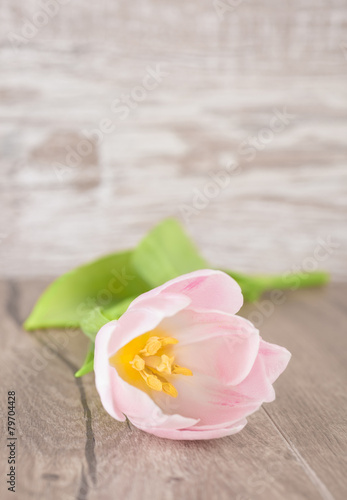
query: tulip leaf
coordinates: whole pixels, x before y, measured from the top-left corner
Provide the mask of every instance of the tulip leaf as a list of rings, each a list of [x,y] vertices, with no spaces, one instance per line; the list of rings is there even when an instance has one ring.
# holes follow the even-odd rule
[[[81,368],[75,373],[75,377],[80,377],[94,370],[94,349],[95,345],[94,342],[90,342],[90,344],[89,349],[83,364]]]
[[[193,271],[210,267],[206,261],[200,255],[190,238],[186,235],[181,226],[175,219],[166,219],[149,232],[133,252],[131,261],[136,270],[147,283],[154,287],[158,286],[173,278]]]
[[[97,307],[87,312],[83,318],[81,319],[80,326],[83,332],[94,342],[96,335],[102,326],[106,325],[110,321],[101,311],[101,307]]]
[[[136,271],[131,262],[131,251],[109,255],[77,268],[63,275],[52,283],[43,293],[23,326],[28,330],[53,327],[58,328],[79,326],[84,316],[91,310],[98,306],[109,307],[127,298],[136,296],[146,291],[150,288]]]
[[[117,319],[124,313],[132,301],[137,296],[134,296],[123,300],[111,307],[103,311],[99,308],[96,308],[90,311],[82,320],[80,326],[83,331],[92,341],[90,344],[89,350],[82,366],[75,374],[75,377],[80,377],[92,371],[94,366],[94,343],[96,335],[102,326],[112,320]]]
[[[104,309],[103,312],[104,316],[105,316],[110,320],[108,321],[119,319],[122,314],[127,310],[130,304],[136,297],[137,296],[133,296],[125,299],[109,307]]]

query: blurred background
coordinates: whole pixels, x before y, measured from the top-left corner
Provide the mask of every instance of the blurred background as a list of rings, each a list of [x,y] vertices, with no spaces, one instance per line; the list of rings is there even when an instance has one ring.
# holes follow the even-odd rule
[[[331,271],[334,280],[346,280],[347,122],[347,0],[224,0],[160,2],[153,0],[83,2],[79,0],[1,0],[0,101],[0,260],[2,277],[55,276],[100,255],[134,246],[149,228],[166,216],[177,216],[205,255],[215,265],[250,272],[277,272],[322,268]]]

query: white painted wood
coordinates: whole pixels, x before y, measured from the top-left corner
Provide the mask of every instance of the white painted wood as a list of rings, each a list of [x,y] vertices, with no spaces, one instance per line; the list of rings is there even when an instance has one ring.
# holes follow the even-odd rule
[[[35,0],[2,2],[0,105],[0,264],[2,276],[54,276],[105,253],[134,246],[150,227],[167,215],[177,215],[212,264],[252,272],[282,272],[310,261],[320,240],[330,238],[338,245],[320,265],[339,280],[347,278],[346,246],[347,68],[346,30],[347,6],[345,1],[318,2],[306,1],[284,2],[245,0],[232,12],[228,10],[220,21],[212,1],[168,4],[148,0],[131,2],[100,1],[87,6],[80,0],[68,1],[38,33],[15,51],[8,38],[8,32],[22,34],[23,16],[30,20],[40,9]],[[233,162],[241,164],[237,175],[200,211],[186,220],[182,215],[183,205],[191,205],[198,192],[208,189],[209,177]],[[84,139],[83,130],[93,130],[105,119],[111,120],[115,131],[104,134],[100,144],[92,143],[91,152],[60,177],[55,174],[56,162],[64,163],[68,148],[76,150]],[[111,111],[113,101],[143,85],[143,78],[159,64],[167,74],[154,90],[148,90],[142,102],[133,101],[127,117]],[[281,131],[271,133],[269,123],[281,127],[274,113],[286,109],[291,116]],[[255,136],[261,138],[255,156],[241,144]]]

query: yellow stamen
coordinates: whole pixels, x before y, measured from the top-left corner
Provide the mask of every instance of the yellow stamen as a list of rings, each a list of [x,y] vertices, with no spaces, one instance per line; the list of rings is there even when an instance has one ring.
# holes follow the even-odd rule
[[[176,389],[163,375],[176,375],[193,376],[192,370],[173,363],[174,361],[173,348],[166,351],[165,347],[178,343],[178,340],[172,337],[161,336],[161,330],[154,330],[152,331],[160,334],[157,336],[149,336],[151,332],[145,336],[141,343],[141,336],[133,340],[118,353],[110,358],[110,363],[119,370],[126,366],[130,372],[126,372],[128,377],[132,380],[134,384],[139,384],[140,388],[142,383],[138,376],[139,375],[150,389],[167,394],[172,397],[177,397],[178,393]],[[129,363],[133,369],[129,368]]]
[[[148,386],[152,389],[160,392],[163,388],[163,384],[162,383],[156,375],[152,374],[147,370],[143,370],[139,372],[140,374],[143,378]]]
[[[171,374],[171,366],[174,360],[174,356],[170,357],[164,354],[161,357],[161,361],[157,368],[159,372],[163,372],[169,374]]]
[[[144,369],[145,367],[145,362],[140,356],[136,354],[134,358],[130,363],[134,369],[140,371]]]
[[[145,356],[152,356],[156,354],[161,348],[166,346],[167,345],[174,344],[178,343],[178,340],[174,338],[170,337],[161,337],[153,336],[148,339],[148,340],[144,348],[139,352]]]
[[[167,374],[171,374],[171,367],[174,360],[174,356],[170,357],[165,354],[164,354],[160,356],[162,357],[156,356],[152,356],[146,357],[146,361],[145,362],[148,367],[157,372],[162,372]]]
[[[166,382],[162,384],[162,391],[167,394],[173,397],[177,397],[178,395],[178,393],[176,389],[171,383]]]
[[[148,356],[155,355],[157,352],[161,347],[161,342],[159,337],[154,336],[149,338],[144,348],[139,352],[145,356]]]
[[[172,374],[179,374],[187,376],[192,376],[193,374],[191,370],[187,368],[174,364],[172,367]]]
[[[172,337],[161,337],[160,339],[161,343],[161,347],[163,347],[170,344],[177,344],[179,341],[176,339]]]

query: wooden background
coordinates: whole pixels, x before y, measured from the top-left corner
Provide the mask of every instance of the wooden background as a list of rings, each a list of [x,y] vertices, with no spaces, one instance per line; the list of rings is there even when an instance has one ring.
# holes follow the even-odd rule
[[[19,469],[17,498],[26,499],[169,499],[179,497],[193,499],[345,499],[346,433],[346,353],[344,285],[347,275],[346,247],[347,151],[347,0],[226,0],[217,9],[214,0],[163,2],[144,0],[55,1],[45,24],[41,1],[0,0],[0,253],[2,334],[4,339],[1,351],[1,407],[3,412],[7,390],[15,389],[18,395]],[[265,320],[261,330],[265,339],[283,344],[294,353],[290,366],[276,386],[278,399],[250,418],[250,423],[240,435],[206,443],[168,443],[111,420],[103,410],[96,394],[92,375],[76,382],[72,374],[84,357],[85,344],[81,336],[70,338],[67,346],[60,346],[56,332],[23,333],[20,325],[49,279],[106,252],[132,247],[157,222],[168,215],[177,215],[212,264],[252,272],[279,272],[312,266],[329,270],[335,283],[326,289],[294,293]],[[101,140],[94,139],[89,154],[80,156],[76,165],[66,164],[66,153],[78,150],[86,134],[111,119],[113,133],[104,133]],[[115,100],[143,92],[143,81],[159,65],[166,76],[138,102],[132,98],[124,113],[114,112]],[[227,170],[228,184],[201,202],[201,193],[210,191],[211,176]],[[282,131],[268,132],[276,114],[285,111],[290,115]],[[324,241],[329,249],[324,259],[315,258]],[[257,143],[251,154],[244,149],[255,136]],[[199,206],[188,218],[186,208]],[[35,364],[33,376],[26,371]]]
[[[26,23],[41,20],[37,1],[1,0],[0,103],[0,180],[1,200],[0,223],[0,263],[3,276],[55,276],[101,254],[135,245],[145,232],[166,215],[179,216],[204,253],[214,264],[247,271],[283,272],[311,257],[320,238],[330,237],[340,245],[321,267],[329,269],[337,280],[347,278],[347,234],[345,230],[347,189],[346,159],[347,147],[347,0],[241,1],[238,7],[219,18],[213,1],[160,3],[153,0],[85,2],[81,0],[65,0],[54,17],[31,38],[13,42],[13,37],[31,33]],[[192,204],[196,191],[204,191],[211,175],[235,161],[240,167],[230,177],[230,184],[197,213],[184,220],[181,206]],[[57,176],[53,165],[64,162],[67,153],[84,139],[83,130],[93,130],[106,118],[112,120],[114,132],[108,134],[62,176]],[[160,63],[168,75],[129,112],[127,117],[111,111],[112,102],[141,85],[149,67],[154,68]],[[271,141],[261,143],[253,159],[239,151],[242,143],[259,134],[274,116],[274,109],[287,111],[292,117],[282,131],[275,134]]]

